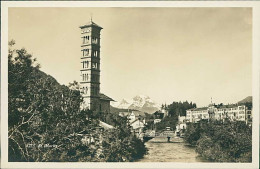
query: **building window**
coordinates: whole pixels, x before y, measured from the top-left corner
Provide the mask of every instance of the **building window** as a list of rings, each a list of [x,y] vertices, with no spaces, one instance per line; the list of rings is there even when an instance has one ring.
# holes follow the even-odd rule
[[[89,36],[84,36],[83,39],[83,44],[89,43]]]
[[[93,62],[92,64],[92,68],[96,69],[97,67],[96,68],[97,65],[98,64]]]
[[[97,44],[98,42],[98,38],[94,37],[92,37],[92,43],[93,43]]]
[[[93,52],[93,56],[96,57],[98,57],[98,51],[94,50]]]
[[[83,53],[83,57],[88,56],[89,56],[89,49],[83,49],[82,51]]]

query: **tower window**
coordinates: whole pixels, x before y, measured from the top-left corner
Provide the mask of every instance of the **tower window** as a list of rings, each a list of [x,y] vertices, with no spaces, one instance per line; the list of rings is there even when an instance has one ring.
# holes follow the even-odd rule
[[[92,68],[95,68],[95,63],[92,63]]]
[[[89,43],[89,36],[84,36],[83,39],[83,44]]]
[[[93,56],[96,57],[98,56],[98,51],[94,50],[93,52]]]
[[[83,61],[83,68],[88,68],[89,62],[87,61]]]
[[[83,49],[83,56],[89,56],[89,49]]]
[[[93,43],[97,44],[98,42],[98,38],[94,37],[92,37],[92,43]]]

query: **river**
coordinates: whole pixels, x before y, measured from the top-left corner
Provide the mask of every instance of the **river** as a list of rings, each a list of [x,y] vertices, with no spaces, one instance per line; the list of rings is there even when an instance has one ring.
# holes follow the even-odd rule
[[[190,146],[186,145],[181,138],[172,138],[170,142],[167,142],[167,138],[154,138],[145,143],[145,145],[148,149],[148,154],[147,154],[141,159],[137,161],[140,162],[207,162],[200,157],[199,158],[197,153],[195,152],[195,148]]]

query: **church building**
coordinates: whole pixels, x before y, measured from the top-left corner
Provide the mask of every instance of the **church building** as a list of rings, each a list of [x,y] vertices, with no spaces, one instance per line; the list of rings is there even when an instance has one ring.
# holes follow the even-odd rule
[[[91,18],[90,22],[84,25],[80,26],[82,42],[81,47],[81,55],[80,59],[81,64],[80,71],[80,85],[81,91],[83,98],[83,102],[81,106],[82,109],[88,109],[94,111],[106,112],[110,112],[110,101],[115,101],[104,94],[100,93],[100,33],[103,28],[95,23],[94,23]]]

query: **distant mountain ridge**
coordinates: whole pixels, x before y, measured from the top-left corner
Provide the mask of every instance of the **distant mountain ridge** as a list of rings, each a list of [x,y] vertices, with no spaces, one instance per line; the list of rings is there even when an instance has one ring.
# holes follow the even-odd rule
[[[122,99],[122,101],[118,102],[112,103],[112,106],[121,109],[129,109],[138,110],[144,112],[146,112],[150,114],[155,112],[156,111],[160,109],[160,105],[153,101],[150,97],[143,95],[138,95],[130,99]]]
[[[252,96],[249,96],[247,97],[242,100],[237,103],[239,104],[248,103],[252,103]]]

